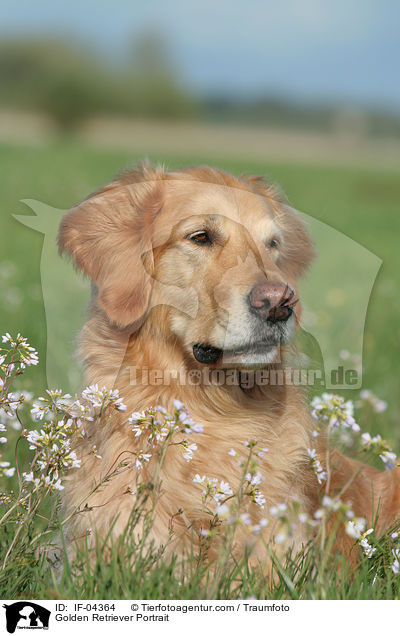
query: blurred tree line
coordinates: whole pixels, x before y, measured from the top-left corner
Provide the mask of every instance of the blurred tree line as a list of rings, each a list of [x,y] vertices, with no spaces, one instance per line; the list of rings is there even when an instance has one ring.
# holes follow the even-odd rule
[[[197,102],[181,85],[169,57],[167,44],[154,34],[145,34],[137,41],[131,61],[122,66],[110,66],[81,46],[57,40],[8,40],[0,43],[0,106],[45,113],[51,117],[60,130],[71,131],[86,119],[98,115],[130,115],[139,117],[182,118],[196,116]]]
[[[59,40],[39,39],[7,39],[0,43],[0,108],[40,112],[48,115],[62,132],[71,132],[88,119],[99,115],[122,116],[176,120],[203,119],[214,121],[301,128],[305,129],[386,136],[400,136],[400,118],[387,113],[320,105],[316,106],[297,104],[292,101],[274,96],[245,98],[223,96],[201,97],[188,90],[182,81],[167,41],[158,33],[149,32],[135,39],[131,57],[118,66],[106,63],[103,58],[90,53],[85,47]]]

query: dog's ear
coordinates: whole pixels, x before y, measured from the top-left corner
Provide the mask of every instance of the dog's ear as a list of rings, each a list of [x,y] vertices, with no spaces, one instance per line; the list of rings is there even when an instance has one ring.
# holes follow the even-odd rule
[[[71,255],[77,268],[85,272],[94,282],[98,289],[97,303],[106,313],[111,322],[121,327],[125,327],[140,320],[146,312],[150,298],[152,286],[152,230],[156,216],[162,204],[161,182],[158,173],[143,168],[124,176],[113,182],[67,213],[61,223],[58,237],[59,251]]]

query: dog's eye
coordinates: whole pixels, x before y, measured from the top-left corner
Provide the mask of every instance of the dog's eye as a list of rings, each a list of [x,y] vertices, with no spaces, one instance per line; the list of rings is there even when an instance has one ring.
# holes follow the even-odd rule
[[[198,244],[204,245],[208,245],[212,244],[212,239],[208,232],[204,230],[202,230],[193,233],[187,236],[188,239]]]
[[[279,247],[279,243],[278,239],[274,238],[269,241],[268,240],[267,246],[272,249],[275,249]]]

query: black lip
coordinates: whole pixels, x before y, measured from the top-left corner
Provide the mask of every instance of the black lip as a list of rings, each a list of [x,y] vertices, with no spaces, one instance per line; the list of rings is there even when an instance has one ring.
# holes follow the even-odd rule
[[[213,364],[219,361],[224,354],[228,359],[232,360],[239,357],[244,354],[255,353],[267,350],[278,345],[279,343],[275,341],[268,342],[270,343],[264,342],[255,343],[246,347],[224,351],[220,349],[207,344],[198,343],[193,346],[193,353],[196,360],[203,364]]]
[[[193,346],[193,352],[195,359],[199,362],[203,364],[210,364],[215,363],[222,357],[223,351],[210,345],[198,343]]]

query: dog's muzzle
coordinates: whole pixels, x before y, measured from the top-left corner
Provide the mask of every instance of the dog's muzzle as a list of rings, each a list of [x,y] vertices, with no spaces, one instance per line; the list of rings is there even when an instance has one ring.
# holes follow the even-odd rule
[[[193,345],[193,356],[200,364],[217,364],[222,358],[226,361],[238,362],[241,358],[246,361],[255,360],[268,362],[273,356],[277,346],[287,343],[290,338],[293,325],[289,326],[289,319],[294,313],[294,307],[298,302],[294,291],[289,285],[279,282],[264,282],[253,287],[247,298],[250,311],[258,320],[254,327],[254,339],[247,344],[221,349],[207,343],[197,343]]]

